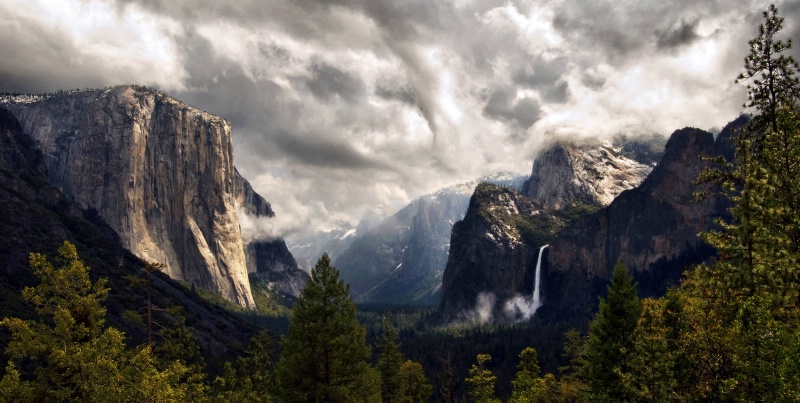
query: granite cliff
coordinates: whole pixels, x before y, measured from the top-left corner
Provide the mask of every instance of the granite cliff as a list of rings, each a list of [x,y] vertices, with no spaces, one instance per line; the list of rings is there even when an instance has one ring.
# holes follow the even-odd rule
[[[491,293],[491,299],[483,309],[496,314],[499,308],[494,306],[495,301],[504,301],[521,292],[531,293],[533,277],[527,275],[528,268],[537,257],[537,244],[542,245],[537,235],[550,232],[559,224],[554,215],[546,214],[542,206],[515,190],[485,183],[478,185],[471,198],[465,218],[453,226],[448,258],[443,275],[442,286],[441,310],[447,318],[477,319],[478,316],[487,314],[473,311],[480,293]]]
[[[731,161],[733,148],[731,138],[733,131],[747,123],[747,117],[740,117],[728,125],[716,138],[712,133],[692,128],[681,129],[671,135],[660,162],[640,186],[622,193],[609,206],[583,217],[561,231],[551,243],[543,269],[543,297],[552,305],[546,310],[575,317],[586,318],[597,305],[597,295],[602,295],[617,260],[625,263],[638,281],[640,294],[648,296],[662,295],[668,286],[677,282],[685,267],[705,261],[713,255],[713,250],[698,237],[698,233],[713,228],[715,218],[726,215],[728,203],[719,197],[697,202],[693,194],[704,188],[693,183],[700,172],[711,164],[705,157],[721,156]]]
[[[51,257],[65,239],[75,245],[83,261],[91,268],[90,275],[92,279],[107,278],[110,291],[104,306],[107,310],[107,323],[125,332],[127,341],[132,347],[148,342],[147,325],[142,320],[131,320],[129,314],[147,305],[147,288],[143,282],[132,281],[131,278],[145,278],[143,267],[145,263],[124,248],[120,238],[93,209],[82,209],[49,183],[46,178],[45,156],[36,147],[35,141],[23,132],[17,119],[8,111],[0,106],[0,317],[35,317],[34,306],[23,300],[20,290],[37,282],[28,266],[28,255],[32,252],[39,252]],[[206,302],[194,291],[160,273],[151,276],[151,303],[157,308],[153,318],[163,326],[178,325],[177,319],[167,312],[166,308],[182,306],[185,323],[197,338],[201,352],[213,371],[221,370],[221,362],[241,354],[250,338],[258,332],[258,328],[238,319],[224,309]],[[4,350],[9,339],[0,336],[0,350]]]
[[[440,306],[445,319],[482,319],[488,316],[517,321],[520,312],[513,305],[520,305],[524,297],[532,294],[535,268],[540,247],[555,239],[558,232],[575,219],[610,203],[616,195],[639,184],[651,170],[655,154],[637,152],[647,148],[640,143],[624,139],[617,142],[592,142],[581,144],[557,142],[544,149],[534,161],[531,176],[524,184],[522,192],[486,184],[477,187],[472,197],[465,217],[453,227],[449,254],[443,280]],[[521,317],[529,317],[526,311]]]
[[[621,147],[615,145],[610,141],[579,144],[564,142],[556,143],[546,149],[537,156],[534,162],[531,175],[522,190],[523,194],[534,199],[548,209],[560,209],[573,202],[580,202],[598,205],[607,205],[622,191],[639,185],[651,170],[652,166],[623,155]]]
[[[248,265],[237,216],[237,202],[246,210],[258,214],[270,214],[271,209],[236,172],[233,161],[230,124],[223,119],[191,107],[157,91],[135,86],[121,86],[105,90],[62,93],[44,97],[4,97],[1,102],[19,121],[23,132],[31,137],[42,154],[48,182],[79,207],[95,211],[119,235],[123,246],[144,260],[164,263],[168,276],[215,292],[241,306],[255,307],[248,280]],[[275,260],[290,263],[281,252]]]

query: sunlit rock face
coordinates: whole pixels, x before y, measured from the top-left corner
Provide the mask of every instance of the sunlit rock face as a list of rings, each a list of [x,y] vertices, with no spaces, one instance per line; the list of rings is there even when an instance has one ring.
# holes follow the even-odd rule
[[[165,271],[172,277],[215,292],[242,306],[254,307],[248,279],[246,259],[236,209],[238,199],[246,204],[243,183],[236,175],[233,162],[230,125],[224,119],[186,105],[159,92],[139,87],[123,86],[105,90],[66,93],[40,98],[3,99],[3,103],[19,120],[25,133],[31,135],[44,156],[49,182],[82,207],[93,209],[119,234],[125,247],[143,259],[166,264]]]
[[[524,184],[523,193],[537,201],[549,209],[559,209],[574,201],[579,201],[592,204],[607,205],[622,191],[638,186],[652,169],[652,166],[623,155],[621,147],[613,145],[609,140],[601,143],[593,143],[577,145],[567,142],[559,142],[547,148],[535,158],[530,179]]]

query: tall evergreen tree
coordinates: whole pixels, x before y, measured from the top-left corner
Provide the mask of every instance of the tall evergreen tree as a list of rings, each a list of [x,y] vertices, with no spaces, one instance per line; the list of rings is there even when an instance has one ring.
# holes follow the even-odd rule
[[[800,81],[796,76],[800,68],[794,58],[783,53],[792,47],[792,38],[784,41],[774,38],[783,28],[784,18],[779,16],[777,7],[773,4],[763,13],[764,21],[759,27],[759,35],[748,42],[750,52],[744,61],[744,71],[737,77],[736,82],[751,81],[748,85],[748,101],[742,106],[755,109],[759,112],[754,118],[749,133],[758,136],[762,135],[770,131],[774,132],[778,131],[778,109],[783,105],[794,102],[800,95]]]
[[[695,343],[686,347],[718,358],[708,366],[710,376],[700,377],[713,394],[711,398],[751,400],[755,399],[782,400],[790,398],[787,380],[796,378],[796,368],[786,364],[794,359],[789,355],[800,336],[800,179],[800,128],[797,103],[800,92],[797,61],[783,53],[792,47],[791,39],[784,42],[775,38],[784,25],[776,7],[772,4],[765,13],[758,36],[749,42],[750,53],[745,60],[744,71],[736,81],[749,81],[747,107],[756,111],[748,128],[735,137],[735,164],[723,164],[721,168],[704,171],[698,181],[718,184],[733,204],[730,221],[719,221],[720,230],[704,233],[705,240],[717,249],[719,257],[712,265],[698,267],[689,277],[683,288],[702,309],[703,316],[696,316],[704,326],[694,328],[702,331],[702,337],[690,337]]]
[[[310,280],[293,306],[288,335],[281,342],[282,351],[276,370],[282,397],[288,402],[335,402],[378,401],[380,397],[379,376],[375,370],[369,366],[370,349],[365,340],[365,329],[357,323],[355,306],[349,295],[349,287],[340,279],[338,270],[332,266],[329,258],[326,254],[321,257],[312,271]]]
[[[634,399],[634,393],[626,379],[631,370],[629,359],[633,348],[634,332],[641,314],[641,303],[637,295],[636,286],[625,265],[620,262],[616,264],[608,291],[607,299],[601,299],[598,313],[592,325],[586,347],[586,363],[584,367],[584,376],[592,398],[601,401],[626,401]]]
[[[517,403],[529,403],[543,401],[541,397],[544,387],[544,382],[540,375],[540,369],[538,361],[538,355],[535,349],[528,347],[523,350],[519,356],[519,361],[515,378],[512,382],[513,387],[511,401]]]
[[[384,402],[394,402],[398,401],[402,393],[400,386],[400,382],[399,375],[400,367],[403,362],[403,358],[398,348],[397,341],[397,334],[389,319],[388,315],[384,315],[382,321],[382,332],[379,343],[380,355],[377,365],[381,378],[381,397]]]
[[[428,380],[420,363],[409,360],[400,365],[398,376],[400,380],[399,385],[401,392],[398,401],[405,403],[411,403],[429,401],[431,397],[432,390],[432,386]]]
[[[469,371],[469,376],[465,381],[470,385],[469,394],[472,399],[478,403],[495,403],[500,401],[495,396],[495,387],[496,375],[490,370],[485,365],[490,362],[492,358],[489,354],[478,354],[477,359],[477,363],[472,365]]]
[[[224,402],[267,402],[276,401],[275,396],[273,370],[274,364],[273,345],[273,336],[266,330],[251,338],[245,355],[238,358],[235,366],[229,362],[225,363],[222,376],[218,376],[214,382],[214,400]]]

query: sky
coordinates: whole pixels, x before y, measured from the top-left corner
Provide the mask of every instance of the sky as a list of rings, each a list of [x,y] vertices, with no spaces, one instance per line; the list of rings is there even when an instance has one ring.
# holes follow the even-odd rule
[[[562,0],[546,1],[506,0],[236,0],[0,0],[0,92],[34,93],[125,84],[151,85],[189,104],[225,118],[232,124],[235,163],[240,171],[272,205],[277,215],[269,232],[285,236],[301,231],[329,229],[341,222],[356,224],[365,215],[390,214],[420,195],[503,170],[527,174],[538,151],[553,139],[660,133],[666,135],[685,126],[716,130],[740,114],[747,90],[734,82],[768,3],[745,0],[663,1]],[[800,38],[800,0],[775,2],[786,20],[785,37]]]

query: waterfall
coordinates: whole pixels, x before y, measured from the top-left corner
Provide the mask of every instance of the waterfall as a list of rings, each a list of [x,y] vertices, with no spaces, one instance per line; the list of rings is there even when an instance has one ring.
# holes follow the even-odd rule
[[[532,317],[541,304],[540,298],[541,266],[543,251],[550,245],[545,245],[540,248],[535,273],[534,288],[533,293],[530,298],[522,296],[518,294],[506,301],[504,306],[504,310],[507,317],[515,322],[526,321]]]
[[[534,312],[541,306],[540,295],[540,273],[543,251],[550,245],[543,245],[539,251],[535,274],[534,289],[532,299],[532,307]]]

